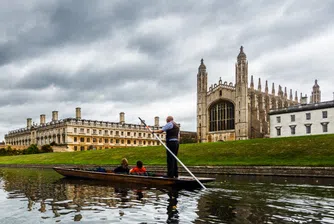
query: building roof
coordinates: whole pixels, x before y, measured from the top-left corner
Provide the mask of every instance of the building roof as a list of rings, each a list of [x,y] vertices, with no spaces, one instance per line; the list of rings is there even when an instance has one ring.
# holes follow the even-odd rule
[[[301,104],[288,107],[289,108],[283,108],[270,110],[269,115],[273,115],[280,114],[296,112],[307,111],[321,109],[334,108],[334,100],[332,101],[328,101],[324,102],[316,103],[301,105]]]

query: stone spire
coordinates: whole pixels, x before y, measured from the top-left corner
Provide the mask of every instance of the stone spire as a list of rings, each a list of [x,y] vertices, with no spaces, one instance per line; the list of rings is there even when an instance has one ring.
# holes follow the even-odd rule
[[[315,80],[315,85],[314,83],[313,90],[311,96],[310,103],[317,103],[321,102],[321,94],[320,87],[317,82],[317,80]]]
[[[284,97],[287,98],[287,87],[285,87],[284,92]]]
[[[278,95],[279,96],[281,96],[282,98],[283,94],[282,88],[279,84]]]
[[[237,58],[239,60],[237,61],[242,60],[246,60],[246,55],[243,50],[243,46],[241,46],[240,49],[240,51]]]
[[[254,86],[253,75],[251,75],[251,79],[250,88],[253,89],[254,89]]]
[[[301,101],[303,96],[301,91],[300,96],[300,103]]]
[[[201,59],[201,63],[199,67],[199,71],[205,71],[206,70],[206,66],[205,66],[203,58]]]
[[[261,78],[259,78],[258,83],[258,90],[261,91],[262,90],[261,83]]]
[[[272,83],[272,95],[275,95],[275,90],[274,83]]]
[[[293,93],[292,89],[290,89],[290,93],[289,98],[292,102],[293,99]]]
[[[297,103],[298,101],[298,95],[296,90],[295,93],[295,99],[294,99]]]
[[[269,91],[268,86],[268,81],[266,79],[265,86],[265,92],[267,95]]]

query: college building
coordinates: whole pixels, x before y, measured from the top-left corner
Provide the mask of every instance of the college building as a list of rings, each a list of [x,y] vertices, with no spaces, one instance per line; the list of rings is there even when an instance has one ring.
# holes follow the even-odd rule
[[[27,127],[16,130],[10,131],[5,136],[6,145],[8,145],[15,149],[23,149],[27,148],[32,144],[37,144],[40,148],[40,146],[53,143],[54,147],[52,147],[58,151],[81,151],[95,149],[102,149],[118,147],[147,146],[159,145],[161,144],[142,124],[131,124],[125,123],[125,116],[124,112],[120,112],[119,122],[114,122],[91,120],[81,119],[81,108],[76,108],[75,118],[58,119],[58,111],[52,111],[52,120],[46,123],[46,115],[44,114],[40,115],[40,123],[38,124],[32,123],[32,118],[27,118]],[[154,130],[163,128],[159,124],[159,117],[155,117],[155,124],[149,127]],[[158,134],[162,141],[165,141],[166,133]]]
[[[279,85],[277,90],[273,82],[270,92],[267,80],[264,85],[259,77],[257,88],[252,75],[249,82],[248,62],[247,57],[242,46],[237,57],[235,65],[235,83],[224,81],[220,78],[218,82],[208,87],[208,77],[207,68],[202,58],[197,75],[197,136],[198,142],[210,142],[236,140],[241,140],[245,139],[269,137],[270,131],[270,126],[269,113],[270,109],[280,109],[299,104],[297,91],[289,90]]]
[[[334,133],[334,101],[320,102],[319,98],[312,96],[309,104],[307,104],[307,96],[302,98],[302,102],[301,104],[282,109],[274,109],[270,111],[270,137],[274,138],[277,137],[286,137],[297,136],[312,135],[327,134]]]

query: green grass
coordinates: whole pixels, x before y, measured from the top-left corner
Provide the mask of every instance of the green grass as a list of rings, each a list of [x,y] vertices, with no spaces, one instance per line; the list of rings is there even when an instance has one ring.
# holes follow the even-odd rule
[[[316,136],[309,136],[271,139],[257,139],[238,141],[194,144],[186,144],[180,145],[178,158],[187,166],[206,165],[265,165],[296,166],[334,166],[334,135],[318,135]],[[121,148],[102,150],[77,152],[34,154],[36,155],[6,156],[0,157],[0,164],[74,164],[78,165],[101,164],[119,164],[123,156],[128,159],[130,164],[135,164],[137,160],[142,160],[145,165],[166,165],[166,151],[163,146]]]

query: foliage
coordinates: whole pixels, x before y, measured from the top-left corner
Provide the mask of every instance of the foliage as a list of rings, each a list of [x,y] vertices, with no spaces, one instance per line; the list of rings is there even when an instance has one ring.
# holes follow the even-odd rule
[[[25,150],[25,154],[35,154],[39,153],[39,152],[38,148],[36,144],[32,144]]]
[[[46,153],[53,152],[52,145],[51,147],[52,142],[50,145],[43,145],[41,148],[40,152],[42,153]]]
[[[334,135],[313,135],[315,136],[292,137],[286,138],[258,139],[210,143],[188,144],[180,144],[178,157],[186,166],[207,165],[218,165],[222,166],[229,165],[265,165],[298,166],[334,166],[334,146],[333,141]],[[0,157],[0,164],[71,164],[75,165],[86,164],[97,164],[101,165],[112,164],[114,165],[119,164],[122,158],[126,157],[131,165],[135,165],[137,160],[143,161],[144,165],[166,165],[166,151],[163,146],[151,146],[149,147],[115,148],[111,149],[55,153],[46,153],[34,155],[21,155],[13,157],[10,160],[4,157]]]
[[[12,147],[10,146],[5,147],[7,148],[1,148],[0,151],[0,156],[9,156],[20,155],[31,154],[46,153],[53,152],[51,145],[43,145],[41,148],[41,150],[39,150],[36,144],[32,144],[26,149],[20,150],[12,149]]]

